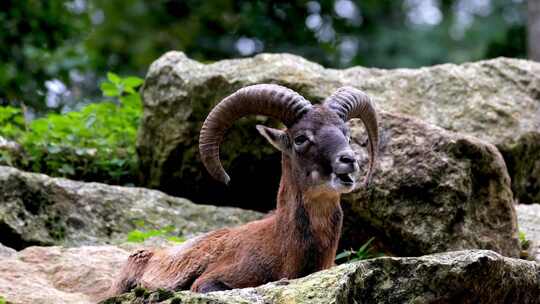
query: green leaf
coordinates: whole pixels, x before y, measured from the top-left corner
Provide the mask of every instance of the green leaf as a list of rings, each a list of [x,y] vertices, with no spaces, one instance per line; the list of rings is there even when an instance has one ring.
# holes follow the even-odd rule
[[[359,253],[366,252],[366,250],[370,244],[371,244],[374,239],[374,237],[372,237],[361,246],[358,251]]]
[[[124,87],[124,91],[129,94],[134,94],[137,92],[131,87]]]
[[[120,97],[120,99],[121,103],[125,106],[136,108],[138,110],[140,110],[141,106],[140,94],[131,94],[129,95]]]
[[[350,251],[344,251],[336,255],[336,256],[335,260],[339,260],[340,259],[350,257],[353,253],[354,255],[354,251],[352,251],[348,250]]]
[[[121,93],[115,85],[109,82],[102,82],[100,86],[100,88],[104,96],[113,97],[120,96],[121,94],[119,93]]]
[[[85,127],[88,129],[92,128],[94,124],[95,123],[97,118],[95,113],[91,113],[86,119],[85,123]]]
[[[109,162],[112,164],[119,167],[123,166],[126,162],[128,160],[122,159],[114,158]]]
[[[124,84],[126,88],[135,88],[143,84],[144,80],[138,77],[131,76],[123,79],[122,78],[122,83]]]
[[[63,174],[68,175],[74,175],[75,173],[75,171],[73,167],[69,165],[65,164],[64,163],[58,171]]]
[[[519,235],[519,240],[522,242],[526,240],[526,236],[525,232],[521,231],[519,231],[518,237]]]
[[[371,258],[383,256],[383,254],[379,253],[373,253],[371,252],[373,248],[370,246],[373,241],[375,238],[372,237],[361,246],[357,251],[353,250],[345,251],[337,255],[335,260],[337,261],[341,259],[347,258],[346,262],[352,262]],[[344,262],[339,262],[342,263]]]
[[[112,72],[108,72],[107,75],[108,80],[114,84],[120,84],[121,82],[121,78],[116,74]]]

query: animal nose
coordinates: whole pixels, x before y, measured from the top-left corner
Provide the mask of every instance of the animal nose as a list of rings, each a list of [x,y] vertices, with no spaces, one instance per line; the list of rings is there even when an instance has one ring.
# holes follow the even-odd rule
[[[336,157],[334,165],[334,173],[341,174],[346,174],[355,172],[358,168],[356,161],[355,153],[351,150],[347,150],[339,153]]]
[[[354,163],[355,161],[354,155],[348,154],[349,153],[342,155],[339,156],[339,162],[347,164]]]
[[[339,154],[338,157],[338,161],[341,163],[346,164],[350,164],[355,163],[356,159],[353,151],[347,150],[349,151],[344,151]]]

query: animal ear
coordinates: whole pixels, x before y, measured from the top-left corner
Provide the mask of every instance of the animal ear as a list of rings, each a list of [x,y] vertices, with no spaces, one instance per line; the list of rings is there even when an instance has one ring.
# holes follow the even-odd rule
[[[285,153],[288,153],[290,149],[289,139],[285,131],[267,127],[262,125],[255,125],[260,134],[265,137],[268,141],[272,145],[279,150]]]

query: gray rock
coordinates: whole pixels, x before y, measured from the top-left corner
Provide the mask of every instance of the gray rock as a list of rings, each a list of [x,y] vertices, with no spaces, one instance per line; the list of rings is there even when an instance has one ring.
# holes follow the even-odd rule
[[[9,247],[7,247],[0,243],[0,258],[6,258],[11,256],[17,252],[17,251]]]
[[[171,197],[158,191],[136,188],[112,186],[96,183],[83,183],[60,178],[51,178],[45,175],[23,172],[13,168],[0,166],[0,242],[12,248],[19,249],[35,244],[47,245],[54,244],[73,245],[106,243],[125,241],[128,233],[136,229],[148,230],[165,228],[171,226],[170,235],[187,237],[226,226],[234,226],[260,217],[260,213],[232,208],[196,205],[185,199]],[[142,222],[144,226],[140,228]]]
[[[259,287],[204,294],[198,294],[187,292],[178,292],[174,294],[161,291],[151,293],[139,291],[137,297],[134,292],[113,298],[101,303],[143,303],[144,298],[158,300],[152,303],[221,303],[225,304],[248,303],[272,304],[299,303],[332,303],[336,304],[343,303],[540,303],[540,264],[533,262],[503,257],[491,251],[472,250],[443,253],[415,258],[380,258],[342,265],[295,280],[270,283]]]
[[[153,63],[150,67],[142,93],[144,102],[144,113],[137,143],[141,167],[148,186],[163,189],[168,192],[189,196],[214,189],[218,198],[227,192],[209,183],[198,160],[197,141],[200,125],[212,106],[237,89],[251,84],[268,82],[282,84],[298,91],[315,102],[322,100],[340,86],[349,85],[362,89],[371,95],[380,109],[411,115],[446,129],[468,134],[490,142],[500,148],[508,162],[516,198],[523,203],[540,201],[540,142],[538,138],[540,131],[540,64],[524,60],[502,58],[459,65],[447,64],[427,68],[386,70],[358,67],[342,70],[327,69],[297,56],[284,54],[263,54],[251,58],[221,61],[206,65],[190,59],[180,52],[169,52]],[[239,195],[234,198],[250,202],[250,197],[242,197],[242,185],[249,185],[256,193],[275,194],[275,187],[263,190],[278,180],[258,175],[257,183],[249,184],[251,176],[256,176],[255,168],[269,170],[280,160],[259,138],[253,128],[255,122],[266,122],[265,119],[254,118],[239,122],[231,132],[221,152],[226,166],[230,164],[232,181],[238,180],[238,185],[231,184],[232,192],[237,188]],[[241,155],[244,165],[235,163]],[[249,163],[249,168],[235,169]],[[270,207],[272,201],[267,201],[265,206]],[[266,166],[269,160],[273,161],[270,167]],[[243,175],[248,177],[239,181]]]
[[[530,258],[540,262],[540,205],[536,204],[526,205],[521,204],[516,207],[518,220],[518,224],[520,232],[523,233],[524,240],[521,241],[525,243],[525,248],[530,254]]]
[[[520,251],[515,213],[509,179],[503,159],[494,146],[476,138],[448,131],[413,118],[382,112],[380,116],[381,138],[379,164],[374,176],[372,185],[367,189],[360,189],[342,198],[345,216],[343,236],[344,247],[356,247],[373,235],[379,242],[379,249],[400,256],[414,256],[445,251],[477,248],[494,250],[504,255],[518,257]],[[350,123],[353,148],[367,164],[367,153],[364,146],[368,142],[360,121],[356,120]]]
[[[506,161],[512,181],[512,187],[516,197],[516,201],[520,203],[540,203],[540,132],[535,131],[522,134],[512,143],[504,145],[500,143],[498,146]]]

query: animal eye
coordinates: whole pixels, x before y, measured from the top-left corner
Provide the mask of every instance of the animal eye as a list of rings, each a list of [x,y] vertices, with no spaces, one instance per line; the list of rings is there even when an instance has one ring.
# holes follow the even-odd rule
[[[308,139],[307,136],[303,135],[301,135],[297,136],[294,140],[294,143],[297,145],[301,145],[305,143]]]

